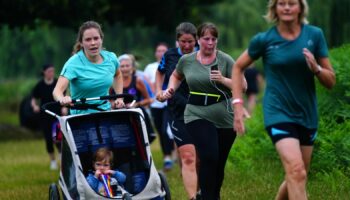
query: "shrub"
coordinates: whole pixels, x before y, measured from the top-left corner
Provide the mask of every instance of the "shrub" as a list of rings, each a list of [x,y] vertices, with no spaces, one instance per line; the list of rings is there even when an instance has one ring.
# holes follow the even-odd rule
[[[6,110],[14,112],[17,112],[18,107],[20,102],[24,97],[25,96],[31,93],[33,87],[37,80],[33,79],[23,79],[17,78],[19,79],[11,80],[4,80],[0,82],[0,108]]]
[[[334,119],[338,122],[342,122],[350,118],[350,108],[348,104],[350,103],[350,72],[349,74],[350,66],[350,62],[347,55],[350,55],[350,44],[348,44],[336,49],[330,50],[330,57],[336,76],[336,85],[331,89],[333,90],[328,90],[321,86],[321,84],[317,84],[318,105],[319,109],[319,115],[325,120],[333,121]]]
[[[350,45],[345,45],[341,47],[330,51],[330,57],[336,76],[337,82],[332,90],[326,90],[316,79],[317,85],[317,91],[319,114],[319,122],[318,137],[314,146],[314,152],[311,170],[311,174],[325,173],[329,174],[338,171],[344,174],[345,176],[350,177],[350,121],[349,123],[350,115],[350,62],[348,58],[350,54]],[[232,151],[229,159],[236,164],[246,167],[251,165],[253,159],[278,159],[276,152],[263,126],[263,120],[261,106],[259,104],[253,118],[248,120],[246,124],[247,130],[246,136],[237,140]]]

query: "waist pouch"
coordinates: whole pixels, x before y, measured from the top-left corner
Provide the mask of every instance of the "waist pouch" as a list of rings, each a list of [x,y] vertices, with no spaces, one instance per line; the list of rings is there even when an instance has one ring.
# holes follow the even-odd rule
[[[218,94],[214,94],[197,92],[193,92],[191,91],[189,96],[188,101],[187,103],[189,104],[203,106],[211,105],[217,103],[218,103],[224,100],[225,98]]]

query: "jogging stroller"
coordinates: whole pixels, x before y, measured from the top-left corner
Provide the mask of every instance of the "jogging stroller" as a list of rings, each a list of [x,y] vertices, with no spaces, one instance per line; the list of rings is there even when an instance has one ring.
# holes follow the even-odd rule
[[[44,105],[42,109],[47,113],[58,119],[62,134],[62,153],[60,173],[58,184],[52,183],[49,188],[49,200],[56,200],[60,199],[60,189],[63,199],[96,199],[105,200],[110,199],[131,200],[148,200],[152,199],[157,200],[171,200],[169,187],[164,175],[157,172],[156,168],[153,162],[144,119],[141,109],[137,108],[129,109],[120,109],[87,114],[83,114],[64,116],[60,116],[50,111],[49,107],[54,104],[58,104],[58,102],[53,102]],[[123,188],[118,186],[119,193],[115,196],[111,197],[104,196],[97,193],[90,187],[86,179],[87,174],[93,169],[92,162],[92,155],[99,147],[107,147],[113,152],[114,156],[113,166],[126,175],[126,181]],[[76,109],[83,109],[95,107],[93,105],[86,102],[96,100],[108,100],[123,97],[125,102],[131,102],[133,97],[131,95],[123,94],[121,95],[116,95],[73,100],[73,103],[79,102],[79,107],[72,106]],[[136,180],[138,183],[138,188],[134,188]]]

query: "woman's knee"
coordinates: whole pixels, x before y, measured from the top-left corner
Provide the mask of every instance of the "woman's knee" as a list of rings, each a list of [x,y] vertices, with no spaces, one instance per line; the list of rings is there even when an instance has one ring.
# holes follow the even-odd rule
[[[305,182],[307,178],[307,172],[305,168],[305,166],[303,162],[298,162],[290,165],[287,170],[287,182],[288,180],[290,181],[301,182]]]
[[[180,155],[182,164],[187,166],[191,165],[195,166],[196,158],[196,154],[195,149],[193,145],[185,145],[181,147],[180,146],[179,151]]]
[[[196,158],[195,159],[195,154],[194,154],[191,152],[186,152],[181,155],[182,164],[185,165],[192,165],[194,166]]]

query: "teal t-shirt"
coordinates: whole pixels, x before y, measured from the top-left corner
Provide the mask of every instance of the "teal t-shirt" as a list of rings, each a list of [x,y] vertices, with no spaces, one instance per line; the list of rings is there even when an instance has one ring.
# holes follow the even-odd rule
[[[315,58],[328,57],[328,48],[322,30],[314,26],[308,25],[301,25],[301,31],[299,36],[293,40],[287,40],[281,37],[275,26],[265,32],[257,34],[251,41],[248,50],[249,56],[255,60],[262,56],[266,81],[266,88],[263,102],[264,122],[266,127],[274,124],[286,122],[296,123],[310,129],[317,128],[318,124],[317,104],[315,88],[315,81],[314,76],[308,67],[303,52],[303,48],[307,48],[314,54]]]
[[[70,91],[72,99],[87,98],[104,96],[108,95],[109,89],[112,85],[115,73],[119,66],[119,62],[116,55],[114,53],[103,50],[101,51],[101,55],[103,59],[103,62],[99,64],[91,63],[86,57],[83,51],[81,50],[71,57],[65,64],[62,70],[60,75],[66,77],[70,82]],[[71,110],[71,114],[79,114],[86,113],[97,112],[97,110],[89,109],[87,110]],[[108,101],[105,103],[98,107],[105,110],[109,110],[111,106]],[[92,102],[87,102],[92,104],[95,103],[102,103],[105,101],[96,101]]]
[[[197,92],[223,95],[225,94],[226,98],[221,102],[205,106],[201,106],[197,105],[187,104],[184,113],[184,117],[185,123],[200,119],[204,119],[209,121],[213,123],[217,128],[233,128],[233,113],[231,105],[231,88],[228,88],[220,84],[214,85],[210,80],[210,67],[214,65],[214,64],[218,64],[218,68],[221,72],[224,77],[230,78],[233,64],[234,64],[234,60],[230,56],[226,54],[221,51],[218,51],[216,60],[212,64],[206,65],[201,65],[196,58],[197,52],[189,54],[183,55],[180,59],[176,67],[176,71],[180,74],[184,76],[188,85],[190,91]]]

